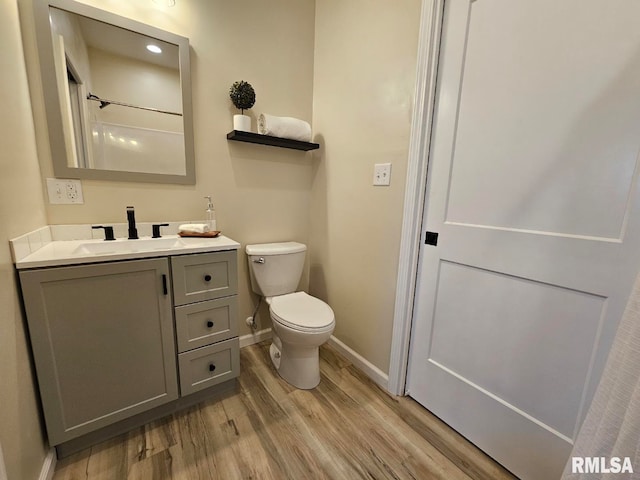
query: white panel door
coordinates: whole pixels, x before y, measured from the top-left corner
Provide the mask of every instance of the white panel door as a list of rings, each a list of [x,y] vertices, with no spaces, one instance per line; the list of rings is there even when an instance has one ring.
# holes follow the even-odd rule
[[[558,479],[598,380],[640,262],[640,198],[638,194],[637,169],[640,138],[640,3],[636,0],[448,0],[445,5],[436,108],[424,219],[425,230],[439,233],[437,245],[422,245],[407,380],[408,393],[522,479]]]

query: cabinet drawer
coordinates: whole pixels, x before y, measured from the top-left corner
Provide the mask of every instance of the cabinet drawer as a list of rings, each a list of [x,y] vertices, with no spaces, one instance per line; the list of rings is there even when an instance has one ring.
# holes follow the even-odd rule
[[[233,296],[181,306],[175,308],[176,333],[179,352],[184,352],[237,336],[237,296]]]
[[[171,262],[173,279],[174,305],[181,305],[213,299],[236,294],[237,290],[237,251],[229,251],[171,257]]]
[[[181,396],[187,395],[234,378],[239,375],[240,369],[239,340],[235,338],[184,353],[179,354],[178,358],[180,378]]]

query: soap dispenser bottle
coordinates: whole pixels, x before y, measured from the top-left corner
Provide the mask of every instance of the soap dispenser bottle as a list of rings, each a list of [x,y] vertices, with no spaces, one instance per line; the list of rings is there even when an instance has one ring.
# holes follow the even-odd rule
[[[210,196],[203,197],[208,200],[207,204],[206,215],[206,222],[209,228],[209,231],[217,231],[216,218],[215,210]]]

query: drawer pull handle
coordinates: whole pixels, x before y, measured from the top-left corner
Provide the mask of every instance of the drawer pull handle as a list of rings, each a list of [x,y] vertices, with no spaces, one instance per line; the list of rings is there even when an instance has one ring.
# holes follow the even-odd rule
[[[211,275],[207,274],[203,276],[205,277],[204,278],[205,282],[207,282],[211,281],[212,278]]]
[[[214,364],[210,364],[209,367],[209,371],[211,372],[215,371],[215,367],[216,368]]]
[[[214,322],[210,320],[206,322],[206,324],[208,328],[212,328],[214,326]]]

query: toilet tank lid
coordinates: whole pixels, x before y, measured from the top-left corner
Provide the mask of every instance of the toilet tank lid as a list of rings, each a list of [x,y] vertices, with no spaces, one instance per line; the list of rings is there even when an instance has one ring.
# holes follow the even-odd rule
[[[280,243],[268,243],[262,244],[246,245],[246,251],[247,255],[261,255],[259,256],[278,255],[305,252],[307,247],[304,244],[295,242],[282,242]]]

